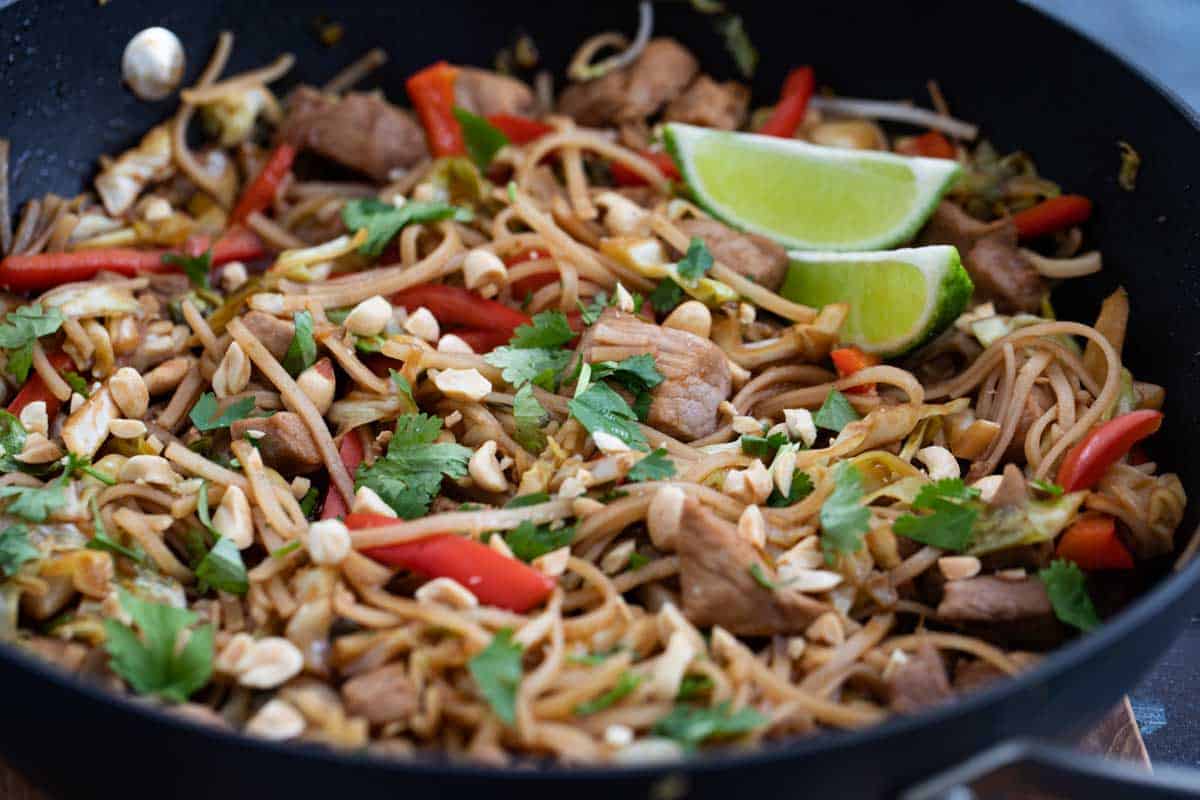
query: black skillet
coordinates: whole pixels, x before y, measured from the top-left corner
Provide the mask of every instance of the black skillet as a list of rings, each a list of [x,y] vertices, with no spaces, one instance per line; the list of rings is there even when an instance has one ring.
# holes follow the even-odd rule
[[[395,762],[252,741],[168,717],[141,703],[77,684],[7,648],[0,648],[0,752],[40,785],[61,796],[163,795],[180,797],[439,796],[582,798],[767,797],[891,795],[1010,738],[1062,738],[1097,720],[1161,655],[1198,604],[1199,560],[1129,605],[1096,632],[1057,652],[1027,674],[948,706],[863,731],[823,735],[742,753],[714,752],[668,769],[499,769],[446,762],[433,756]],[[772,100],[788,67],[811,62],[822,82],[849,96],[925,99],[925,80],[936,76],[956,115],[977,122],[1002,151],[1025,148],[1048,176],[1097,204],[1086,236],[1105,253],[1104,275],[1059,288],[1053,299],[1063,316],[1090,320],[1101,297],[1120,282],[1130,291],[1134,310],[1126,361],[1139,377],[1167,387],[1167,422],[1154,444],[1154,456],[1178,472],[1193,496],[1200,499],[1200,469],[1187,455],[1199,452],[1200,336],[1196,176],[1200,161],[1198,122],[1177,101],[1107,52],[1031,9],[1001,2],[746,2],[740,7],[761,57],[754,88],[759,102]],[[520,29],[531,33],[557,76],[579,40],[599,30],[633,27],[634,10],[624,3],[472,2],[149,2],[145,0],[23,0],[0,12],[0,135],[12,139],[14,201],[51,191],[69,195],[84,188],[98,154],[119,152],[173,109],[172,102],[140,104],[120,84],[120,53],[131,35],[150,25],[165,25],[182,37],[188,53],[188,81],[198,73],[220,29],[237,33],[231,70],[263,65],[284,49],[300,57],[291,79],[320,83],[368,47],[385,46],[393,60],[372,79],[402,103],[404,76],[437,59],[485,65]],[[1062,783],[1068,796],[1117,796],[1122,789],[1081,782],[1088,765],[1038,746],[1016,745],[984,757],[986,763],[1024,758],[1026,773]],[[711,73],[732,78],[732,64],[706,18],[676,1],[658,5],[658,29],[683,39]],[[1130,141],[1144,159],[1135,192],[1117,187],[1118,140]],[[314,25],[321,15],[344,24],[345,38],[334,48],[319,43]],[[964,776],[954,774],[921,790],[930,797]],[[1184,540],[1198,523],[1194,502],[1179,534]]]

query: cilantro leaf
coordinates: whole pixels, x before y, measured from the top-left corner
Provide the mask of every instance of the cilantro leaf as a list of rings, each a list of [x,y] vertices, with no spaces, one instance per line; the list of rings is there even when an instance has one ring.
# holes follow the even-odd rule
[[[5,410],[0,410],[0,470],[7,472],[15,472],[21,470],[23,465],[14,458],[23,450],[27,437],[27,433],[17,417]]]
[[[544,348],[549,349],[558,348],[568,343],[576,334],[571,330],[565,315],[560,311],[545,311],[534,316],[530,324],[524,324],[517,327],[509,343],[511,347],[523,349],[534,348]]]
[[[356,487],[366,486],[372,489],[404,519],[413,519],[426,513],[429,505],[440,489],[443,476],[458,478],[467,475],[467,465],[472,451],[458,444],[433,442],[442,428],[442,419],[422,414],[405,414],[398,418],[394,434],[389,444],[387,454],[370,465],[359,465],[356,477]]]
[[[662,480],[675,476],[676,472],[675,463],[668,457],[666,448],[659,448],[654,450],[635,464],[629,471],[626,477],[629,482],[636,482]]]
[[[228,427],[234,422],[248,417],[256,405],[253,397],[242,398],[228,405],[223,412],[218,413],[218,403],[214,394],[206,391],[197,401],[189,413],[189,418],[199,431],[208,431]]]
[[[923,486],[911,505],[914,510],[932,510],[932,514],[921,516],[906,514],[896,520],[893,527],[895,533],[925,544],[957,552],[965,551],[971,543],[974,524],[980,511],[969,503],[980,496],[979,490],[966,486],[961,479],[943,479],[932,484]]]
[[[470,210],[438,201],[429,202],[409,201],[399,208],[374,198],[363,198],[348,202],[344,207],[342,213],[343,222],[349,230],[367,229],[368,233],[367,239],[359,249],[360,254],[375,257],[379,256],[388,244],[402,228],[411,223],[424,223],[451,219],[461,222],[470,222],[474,216]]]
[[[8,513],[36,523],[45,522],[52,512],[66,505],[67,500],[62,483],[56,482],[40,487],[6,486],[0,487],[0,499],[12,499],[6,509]]]
[[[161,259],[164,264],[178,266],[187,275],[193,286],[203,289],[211,289],[210,278],[212,263],[212,249],[198,256],[191,256],[181,253],[166,253],[162,255]]]
[[[520,388],[514,396],[513,413],[515,428],[514,439],[524,448],[531,453],[538,454],[545,448],[547,439],[541,427],[549,420],[549,414],[533,394],[532,386],[527,383]]]
[[[519,644],[513,642],[511,628],[502,628],[495,634],[489,646],[469,660],[468,669],[480,691],[498,717],[509,725],[515,724],[515,712],[516,695],[523,674],[522,659],[523,650]]]
[[[567,365],[573,357],[573,351],[565,349],[531,348],[521,348],[502,346],[490,352],[483,357],[486,362],[500,369],[503,380],[514,387],[520,387],[527,383],[533,383],[548,391],[554,391],[558,388],[557,381],[558,375]]]
[[[620,395],[604,383],[591,383],[583,392],[568,402],[569,411],[584,427],[590,433],[603,432],[616,437],[632,448],[645,451],[650,449],[636,422],[637,418],[634,412]]]
[[[662,383],[665,377],[658,371],[652,355],[645,353],[628,357],[618,362],[608,361],[591,363],[591,380],[609,379],[614,381],[635,393],[650,390]]]
[[[211,549],[204,555],[195,571],[200,591],[204,592],[208,586],[224,592],[243,596],[248,590],[248,578],[246,569],[236,544],[230,539],[222,537],[218,539]]]
[[[62,325],[64,318],[60,310],[56,307],[44,308],[39,304],[32,304],[9,312],[0,326],[0,348],[8,350],[8,370],[18,383],[25,383],[32,365],[33,345],[40,337],[55,333]]]
[[[785,497],[777,488],[773,488],[771,493],[766,502],[767,507],[778,508],[787,507],[799,502],[809,495],[814,489],[811,479],[807,473],[794,471],[789,492]]]
[[[1030,481],[1031,486],[1038,491],[1055,498],[1060,497],[1064,494],[1064,487],[1056,483],[1046,481],[1038,479]]]
[[[520,495],[513,498],[506,503],[504,507],[509,509],[526,507],[545,503],[550,501],[550,495],[546,492],[535,492],[530,494]]]
[[[819,410],[813,416],[813,420],[818,427],[835,432],[841,432],[846,425],[860,419],[859,415],[843,394],[835,389],[829,391],[829,393]]]
[[[753,708],[748,707],[732,712],[729,701],[725,701],[712,708],[677,703],[671,712],[657,722],[653,729],[655,734],[675,740],[686,748],[691,749],[710,739],[731,737],[748,732],[767,723],[767,718]]]
[[[212,672],[214,630],[211,624],[192,629],[185,645],[180,649],[178,645],[181,634],[197,621],[197,615],[189,611],[164,604],[144,601],[123,589],[118,590],[121,605],[130,615],[138,631],[112,619],[103,620],[106,637],[105,647],[110,655],[110,667],[141,694],[153,694],[171,702],[185,702],[189,696],[208,682]]]
[[[93,523],[93,537],[86,543],[86,548],[96,550],[105,551],[126,557],[137,563],[143,563],[144,557],[142,553],[137,550],[128,548],[111,539],[108,535],[98,508],[97,501],[93,495],[89,502]]]
[[[564,526],[553,530],[547,525],[535,525],[526,519],[520,525],[505,536],[505,541],[514,556],[525,562],[529,562],[541,556],[570,544],[576,533],[576,526]]]
[[[602,711],[614,705],[635,690],[642,681],[642,676],[626,670],[621,675],[615,686],[604,693],[592,699],[576,705],[573,710],[576,715],[585,716]]]
[[[636,571],[650,562],[650,558],[636,551],[630,554],[628,561],[628,571]]]
[[[656,312],[663,314],[668,313],[680,304],[683,299],[683,290],[679,285],[669,278],[663,278],[647,298]]]
[[[487,169],[497,152],[509,143],[508,137],[485,118],[460,107],[453,107],[453,113],[460,125],[463,141],[468,154],[481,171]]]
[[[763,570],[762,565],[758,563],[754,563],[749,568],[749,572],[755,582],[768,591],[773,591],[777,588],[777,584],[768,577]]]
[[[1038,576],[1044,585],[1052,605],[1055,615],[1060,621],[1087,632],[1100,625],[1100,620],[1086,587],[1084,574],[1075,563],[1058,559],[1039,572]]]
[[[702,277],[711,267],[715,261],[703,239],[693,236],[689,244],[688,249],[683,259],[678,262],[677,271],[680,276],[689,281],[695,281]]]
[[[740,439],[741,450],[744,454],[766,460],[777,450],[788,443],[788,437],[782,433],[775,433],[768,436],[742,435]]]
[[[320,491],[315,487],[311,487],[299,502],[299,504],[302,514],[307,518],[311,518],[313,512],[320,497]]]
[[[405,376],[399,372],[393,369],[389,369],[389,374],[394,385],[396,386],[398,394],[403,397],[408,401],[409,407],[415,411],[417,406],[413,393],[411,385]]]
[[[675,700],[684,701],[698,699],[710,692],[714,685],[712,679],[705,675],[686,675],[682,678]]]
[[[870,511],[861,504],[863,499],[862,479],[858,469],[848,462],[840,462],[834,470],[835,489],[824,503],[819,514],[821,526],[821,546],[828,564],[834,564],[838,553],[851,553],[859,551],[863,544],[863,536],[869,529]]]
[[[609,299],[606,292],[600,290],[593,298],[592,302],[586,306],[581,301],[577,301],[583,323],[588,326],[592,325],[597,321],[604,310],[609,304]]]
[[[15,524],[0,532],[0,576],[8,578],[16,574],[21,565],[40,556],[40,550],[28,540],[28,528],[21,524]]]
[[[314,322],[311,313],[307,310],[296,312],[293,316],[294,328],[295,332],[281,364],[294,378],[313,365],[317,358],[317,348],[313,333]]]

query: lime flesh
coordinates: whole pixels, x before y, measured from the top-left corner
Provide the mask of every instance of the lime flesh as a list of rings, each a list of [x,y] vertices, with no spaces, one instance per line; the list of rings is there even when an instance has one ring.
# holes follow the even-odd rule
[[[887,153],[823,147],[796,140],[719,131],[670,122],[664,129],[666,142],[695,200],[712,214],[738,228],[770,236],[794,249],[851,251],[889,248],[912,238],[960,171],[956,162],[944,159],[912,158]]]

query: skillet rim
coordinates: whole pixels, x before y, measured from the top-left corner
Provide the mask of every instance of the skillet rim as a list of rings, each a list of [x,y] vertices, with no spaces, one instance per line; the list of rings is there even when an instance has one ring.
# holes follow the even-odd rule
[[[571,766],[552,761],[531,770],[448,758],[440,754],[420,753],[412,757],[391,757],[366,752],[350,753],[314,744],[270,741],[202,723],[182,715],[167,712],[162,705],[132,695],[115,693],[70,675],[51,664],[15,646],[0,642],[0,665],[26,670],[66,692],[77,692],[144,725],[148,722],[166,726],[176,734],[207,739],[213,745],[232,746],[272,755],[304,758],[333,767],[365,769],[384,773],[541,783],[565,780],[632,780],[661,778],[682,773],[702,774],[742,768],[775,765],[784,760],[810,758],[824,752],[892,739],[1001,704],[1006,698],[1045,683],[1120,643],[1135,627],[1151,621],[1168,607],[1186,601],[1186,596],[1200,594],[1200,557],[1194,557],[1182,570],[1171,569],[1154,587],[1107,620],[1099,629],[1053,651],[1030,669],[951,702],[911,715],[891,715],[880,723],[856,730],[828,730],[809,737],[794,737],[743,749],[727,747],[706,751],[675,761],[633,765]],[[1200,110],[1193,109],[1178,93],[1102,41],[1041,8],[1021,2],[1013,5],[1055,28],[1062,35],[1098,51],[1132,75],[1145,88],[1159,95],[1196,133],[1200,135]],[[1200,536],[1199,525],[1191,536]]]

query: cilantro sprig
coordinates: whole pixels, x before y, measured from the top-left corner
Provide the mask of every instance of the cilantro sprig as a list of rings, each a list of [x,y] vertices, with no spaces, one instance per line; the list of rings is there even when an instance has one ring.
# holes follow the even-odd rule
[[[0,347],[8,351],[8,371],[18,383],[25,383],[32,365],[34,343],[41,337],[56,333],[65,320],[60,310],[55,307],[45,308],[39,304],[32,304],[9,312],[0,326]]]
[[[200,289],[211,289],[210,278],[212,263],[212,249],[194,257],[183,253],[166,253],[162,255],[161,259],[164,264],[178,266],[189,279],[192,285]]]
[[[523,674],[522,662],[523,648],[513,641],[513,631],[507,627],[496,632],[490,644],[468,662],[468,669],[480,691],[498,717],[510,726],[515,723],[517,691]]]
[[[29,541],[27,525],[15,524],[4,529],[0,534],[0,577],[9,578],[16,574],[21,565],[40,556],[40,550]]]
[[[604,383],[591,383],[576,397],[567,402],[571,413],[589,433],[603,432],[615,437],[633,449],[649,451],[649,445],[637,425],[637,415],[617,392]]]
[[[367,240],[358,248],[361,254],[372,257],[378,257],[394,237],[408,224],[434,222],[450,219],[461,222],[470,222],[474,216],[470,210],[438,201],[425,202],[419,201],[409,201],[399,208],[374,198],[363,198],[349,202],[343,207],[342,218],[347,228],[352,231],[367,229]]]
[[[861,504],[864,496],[861,475],[856,467],[847,462],[841,462],[834,469],[834,490],[822,505],[819,515],[821,526],[821,546],[827,563],[833,565],[840,553],[856,553],[863,545],[863,536],[869,529],[870,511]]]
[[[317,361],[317,347],[313,333],[314,321],[310,312],[305,310],[297,312],[293,315],[294,334],[282,362],[282,366],[294,377],[310,367]]]
[[[980,511],[974,501],[981,495],[979,490],[965,485],[961,479],[943,479],[932,484],[923,486],[912,503],[912,509],[931,511],[928,515],[905,514],[898,518],[892,526],[895,533],[921,543],[956,552],[965,551],[971,544],[974,525]]]
[[[676,472],[675,464],[669,457],[665,448],[659,448],[652,451],[633,466],[628,472],[626,477],[629,482],[635,482],[664,480],[675,476]]]
[[[413,519],[426,513],[430,503],[439,491],[443,477],[460,478],[467,474],[467,467],[472,451],[460,445],[446,442],[434,443],[443,425],[440,418],[421,413],[401,415],[398,420],[386,454],[369,465],[360,465],[356,477],[356,487],[366,486],[372,489],[402,518]]]
[[[204,432],[228,427],[235,422],[249,417],[255,406],[254,397],[244,397],[230,404],[218,414],[218,403],[214,394],[206,391],[197,401],[189,413],[189,417],[195,427],[200,431]]]
[[[845,426],[860,419],[860,416],[844,395],[836,389],[831,389],[821,407],[812,417],[817,427],[840,433]]]
[[[1059,559],[1054,561],[1047,567],[1039,571],[1038,576],[1045,587],[1056,617],[1061,621],[1085,632],[1092,630],[1100,625],[1100,620],[1086,586],[1084,573],[1075,563]]]
[[[191,628],[198,618],[195,613],[168,605],[143,600],[119,587],[118,595],[121,606],[129,613],[135,627],[130,627],[112,619],[103,620],[106,638],[105,646],[109,654],[111,668],[142,694],[154,694],[170,702],[185,702],[189,696],[207,683],[212,672],[214,630],[211,624]],[[187,640],[181,645],[181,638],[186,630]]]
[[[768,723],[767,718],[753,708],[747,707],[733,712],[729,702],[725,701],[713,707],[704,707],[687,704],[676,704],[672,711],[657,722],[653,730],[655,734],[675,740],[687,749],[692,749],[708,740],[728,738],[746,733]]]

